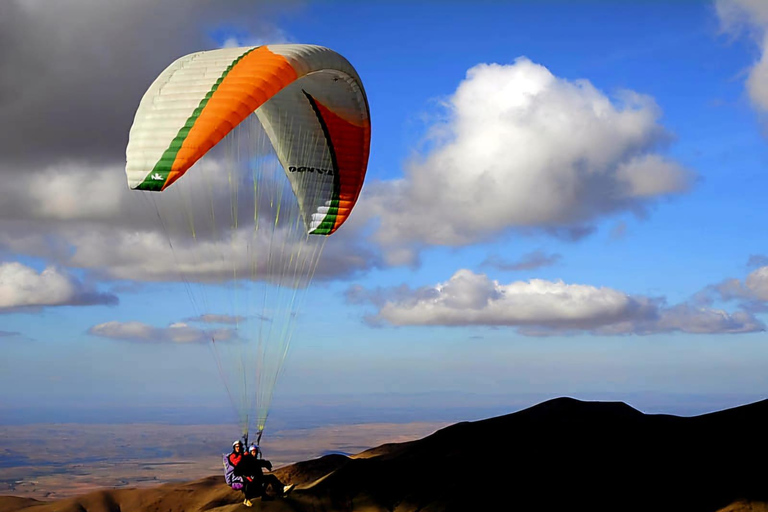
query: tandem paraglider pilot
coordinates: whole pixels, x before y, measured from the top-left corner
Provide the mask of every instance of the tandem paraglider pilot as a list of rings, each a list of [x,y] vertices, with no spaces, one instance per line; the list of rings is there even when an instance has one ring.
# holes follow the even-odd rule
[[[272,471],[271,461],[260,458],[260,451],[258,445],[251,445],[246,453],[242,454],[242,443],[236,441],[233,445],[233,452],[226,457],[229,464],[225,463],[227,470],[225,474],[227,482],[233,489],[241,489],[244,494],[244,504],[252,507],[252,500],[259,498],[267,500],[277,497],[286,497],[293,489],[295,485],[285,485],[273,474],[264,474],[262,470]]]

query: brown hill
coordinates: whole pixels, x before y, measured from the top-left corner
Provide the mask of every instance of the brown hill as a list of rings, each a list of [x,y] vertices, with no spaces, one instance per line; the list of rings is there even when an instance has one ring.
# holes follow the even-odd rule
[[[667,415],[646,415],[620,402],[585,402],[562,397],[503,417],[455,424],[417,441],[381,446],[350,457],[332,455],[288,466],[275,471],[281,480],[298,484],[289,498],[255,503],[253,510],[278,511],[379,511],[404,512],[509,510],[532,511],[669,511],[714,512],[726,507],[730,511],[766,510],[768,499],[768,449],[764,427],[768,422],[768,400],[692,418]],[[241,495],[225,486],[221,474],[186,484],[168,484],[149,489],[104,490],[65,500],[45,502],[0,496],[0,511],[51,512],[140,512],[245,511]]]

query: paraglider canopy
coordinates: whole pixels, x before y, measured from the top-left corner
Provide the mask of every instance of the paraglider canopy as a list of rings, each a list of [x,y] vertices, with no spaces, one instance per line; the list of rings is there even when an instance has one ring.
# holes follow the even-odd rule
[[[221,49],[194,53],[177,59],[156,78],[141,100],[131,129],[127,148],[126,176],[131,189],[148,192],[176,261],[179,281],[184,282],[199,320],[234,329],[211,329],[212,349],[226,388],[238,413],[245,438],[253,421],[259,440],[265,425],[273,390],[285,358],[303,296],[316,270],[326,236],[335,232],[348,218],[360,194],[366,172],[370,143],[370,123],[367,99],[360,78],[350,63],[336,52],[320,46],[295,44]],[[231,297],[222,301],[218,292],[223,283],[229,287]]]

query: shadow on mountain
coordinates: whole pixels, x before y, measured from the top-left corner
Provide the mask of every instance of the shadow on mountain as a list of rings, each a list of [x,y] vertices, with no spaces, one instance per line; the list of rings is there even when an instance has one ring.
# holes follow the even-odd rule
[[[620,512],[635,511],[768,512],[768,446],[764,427],[768,424],[768,400],[696,417],[644,414],[621,402],[586,402],[561,397],[502,417],[455,424],[417,441],[383,445],[349,457],[334,454],[280,468],[275,472],[282,481],[298,485],[289,498],[255,503],[252,510],[295,511],[435,512],[440,511],[564,511],[579,510]],[[0,512],[173,512],[249,510],[243,505],[241,494],[228,488],[220,475],[184,484],[169,484],[147,489],[104,490],[53,502],[0,496]]]

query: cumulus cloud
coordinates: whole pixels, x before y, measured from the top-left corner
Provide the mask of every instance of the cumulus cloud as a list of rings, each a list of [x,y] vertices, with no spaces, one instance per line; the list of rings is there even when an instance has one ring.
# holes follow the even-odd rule
[[[760,51],[760,57],[749,70],[746,85],[749,96],[753,104],[762,111],[768,111],[768,4],[762,0],[717,0],[715,5],[724,30],[734,34],[747,33],[754,40]]]
[[[12,222],[26,221],[31,222],[40,222],[41,228],[53,222],[62,224],[77,223],[82,226],[85,221],[108,221],[116,225],[121,221],[125,222],[130,213],[127,208],[130,203],[124,173],[124,165],[93,165],[65,162],[60,164],[47,166],[38,169],[23,167],[25,172],[14,178],[6,181],[0,193],[0,221],[10,228]]]
[[[87,286],[75,278],[54,267],[49,267],[39,272],[32,268],[17,262],[5,262],[0,264],[0,311],[22,308],[35,308],[51,306],[82,305],[94,305],[101,304],[112,305],[117,304],[118,300],[116,296],[108,293],[101,293]]]
[[[650,334],[662,332],[713,333],[736,333],[762,330],[764,325],[747,312],[728,313],[724,311],[685,304],[667,307],[663,299],[635,296],[610,288],[535,279],[504,284],[468,270],[458,270],[447,282],[414,290],[405,287],[369,292],[359,287],[350,289],[347,296],[350,302],[375,304],[378,310],[369,320],[373,323],[396,325],[493,326],[515,327],[524,335],[546,335],[579,332],[589,332],[597,334]]]
[[[695,295],[695,300],[704,305],[711,305],[716,302],[729,303],[736,303],[740,309],[752,313],[768,313],[768,259],[764,255],[756,254],[750,256],[747,263],[747,268],[755,268],[742,279],[736,278],[727,278],[718,283],[707,286]]]
[[[259,181],[260,194],[271,192],[270,200],[257,200],[252,182],[250,162],[227,156],[227,145],[266,137],[259,124],[255,120],[244,126],[197,164],[184,178],[162,193],[154,193],[128,190],[123,165],[83,166],[66,164],[25,172],[0,190],[0,250],[13,254],[24,254],[54,261],[62,266],[86,269],[103,278],[145,281],[188,281],[216,282],[230,280],[235,275],[256,280],[276,281],[290,275],[291,265],[302,267],[298,274],[320,280],[355,274],[377,264],[378,256],[351,230],[343,228],[331,237],[303,236],[294,221],[299,218],[298,205],[287,181],[275,161],[263,163],[266,176],[279,176]],[[317,260],[317,254],[322,254],[313,275],[307,265]],[[236,183],[239,191],[232,195]]]
[[[504,285],[481,274],[476,274],[468,270],[458,270],[448,281],[432,287],[421,289],[407,298],[396,301],[387,301],[378,312],[379,318],[395,325],[546,325],[567,328],[588,328],[655,313],[649,300],[634,298],[612,289],[534,279],[529,281],[519,281]]]
[[[750,313],[745,311],[737,311],[730,313],[720,309],[700,308],[687,304],[681,304],[661,311],[659,319],[656,323],[654,331],[658,332],[679,331],[696,334],[719,333],[743,333],[761,331],[765,330],[765,326]]]
[[[531,270],[543,267],[554,265],[560,261],[562,257],[560,254],[547,254],[538,250],[523,255],[518,261],[510,262],[506,261],[497,255],[491,255],[480,265],[486,267],[491,267],[500,270],[510,271]]]
[[[213,338],[217,341],[228,341],[234,339],[235,335],[233,330],[229,329],[205,330],[190,326],[185,323],[175,323],[165,327],[156,327],[139,322],[122,322],[112,321],[93,326],[88,330],[89,334],[101,337],[128,341],[154,343],[177,343],[181,344],[208,343]]]
[[[375,239],[390,250],[390,262],[406,262],[413,259],[419,245],[466,245],[492,237],[512,228],[545,230],[574,238],[591,232],[599,218],[622,211],[642,212],[657,199],[686,192],[695,180],[695,174],[656,151],[672,138],[659,123],[660,110],[650,97],[624,90],[611,99],[585,79],[573,81],[558,77],[545,67],[521,56],[511,65],[481,64],[471,68],[455,92],[445,101],[446,118],[432,127],[429,151],[409,163],[404,179],[370,186],[363,206],[381,219]]]
[[[735,278],[726,279],[716,284],[708,286],[697,295],[698,299],[704,303],[711,303],[717,300],[738,302],[742,308],[750,311],[761,312],[768,311],[768,266],[761,266],[748,274],[743,280]],[[762,257],[751,256],[750,264],[756,261],[760,261]]]

